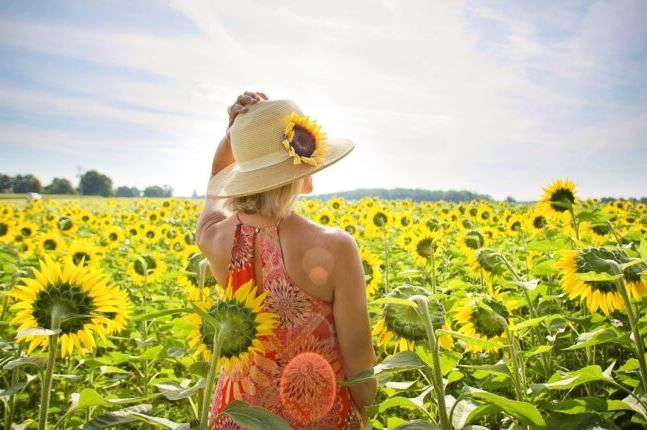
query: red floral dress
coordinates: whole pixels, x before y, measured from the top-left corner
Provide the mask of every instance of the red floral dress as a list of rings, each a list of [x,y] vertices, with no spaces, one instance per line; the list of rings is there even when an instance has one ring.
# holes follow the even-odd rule
[[[279,322],[273,336],[259,336],[265,350],[265,354],[251,354],[249,364],[245,369],[234,368],[229,375],[222,366],[211,406],[212,417],[222,411],[231,401],[238,399],[252,405],[261,406],[289,422],[294,429],[354,430],[363,428],[361,416],[351,398],[348,388],[338,385],[334,403],[328,414],[313,422],[303,425],[282,406],[279,391],[282,371],[294,356],[307,351],[319,353],[329,361],[339,382],[345,379],[341,354],[337,340],[331,303],[312,296],[293,285],[285,268],[279,236],[279,224],[258,228],[241,222],[238,218],[228,271],[234,290],[255,276],[254,263],[254,243],[258,239],[261,257],[263,285],[259,290],[268,292],[262,309],[279,315]],[[222,415],[211,429],[242,429],[228,417]]]

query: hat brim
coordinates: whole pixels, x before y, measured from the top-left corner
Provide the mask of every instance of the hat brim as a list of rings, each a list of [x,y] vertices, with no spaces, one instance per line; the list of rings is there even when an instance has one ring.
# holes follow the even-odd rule
[[[243,172],[238,170],[235,162],[220,171],[210,179],[207,189],[207,196],[223,198],[228,197],[237,197],[254,194],[276,188],[308,175],[312,174],[333,164],[348,155],[354,148],[354,142],[344,138],[332,138],[327,141],[328,148],[324,161],[315,166],[304,163],[295,165],[292,157],[273,165],[256,170]]]

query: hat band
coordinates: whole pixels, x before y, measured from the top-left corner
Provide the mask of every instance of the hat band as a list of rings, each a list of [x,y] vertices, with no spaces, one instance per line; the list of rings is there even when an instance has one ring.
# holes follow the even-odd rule
[[[289,158],[289,154],[283,150],[279,152],[273,152],[257,158],[243,162],[237,162],[237,169],[242,172],[247,172],[262,169],[262,168],[277,164]]]

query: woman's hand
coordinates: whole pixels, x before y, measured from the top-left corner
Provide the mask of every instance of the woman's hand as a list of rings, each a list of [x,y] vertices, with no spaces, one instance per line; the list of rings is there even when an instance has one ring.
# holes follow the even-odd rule
[[[269,99],[265,94],[261,92],[257,92],[245,91],[244,94],[239,95],[236,100],[232,105],[228,107],[227,111],[229,116],[229,123],[228,127],[231,127],[236,117],[239,113],[243,113],[248,110],[248,106],[257,102],[262,99],[267,100]]]

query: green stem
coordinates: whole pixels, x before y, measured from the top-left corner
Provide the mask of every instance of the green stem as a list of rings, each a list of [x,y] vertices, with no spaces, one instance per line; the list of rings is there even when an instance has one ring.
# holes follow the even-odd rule
[[[624,277],[621,277],[617,283],[619,291],[623,299],[627,313],[632,332],[633,339],[636,345],[637,357],[640,365],[641,381],[643,389],[643,392],[647,393],[647,364],[645,360],[645,351],[643,341],[639,331],[638,321],[632,304],[627,293],[625,283]]]
[[[439,352],[439,348],[428,307],[428,298],[423,296],[414,296],[413,299],[417,306],[418,311],[421,315],[424,323],[430,349],[432,354],[433,368],[433,376],[432,381],[437,398],[440,426],[442,430],[451,430],[445,399],[445,394],[440,363]]]
[[[384,274],[385,288],[385,293],[388,293],[390,291],[389,280],[389,249],[390,247],[388,243],[387,234],[386,228],[383,228],[382,233],[383,231],[383,235],[385,262],[385,270]]]
[[[574,213],[573,206],[572,204],[568,204],[568,209],[571,216],[572,224],[575,232],[576,238],[579,242],[580,239],[579,234],[578,225],[576,217]]]
[[[436,292],[436,282],[435,261],[435,254],[434,250],[435,246],[432,242],[432,253],[430,258],[431,260],[431,272],[432,288],[432,292],[435,296]]]
[[[203,396],[200,415],[200,430],[209,430],[209,411],[211,403],[212,389],[216,375],[216,368],[220,352],[222,341],[225,337],[223,334],[225,330],[224,324],[222,327],[218,328],[214,331],[213,342],[212,355],[210,364],[206,379],[206,384],[203,390]],[[203,322],[205,325],[207,322]]]
[[[48,353],[48,360],[46,369],[43,378],[41,390],[39,425],[39,430],[46,430],[47,426],[48,412],[49,406],[53,372],[56,362],[58,335],[60,327],[61,318],[65,312],[65,307],[58,304],[53,304],[51,311],[51,330],[55,331],[55,333],[49,336]]]

